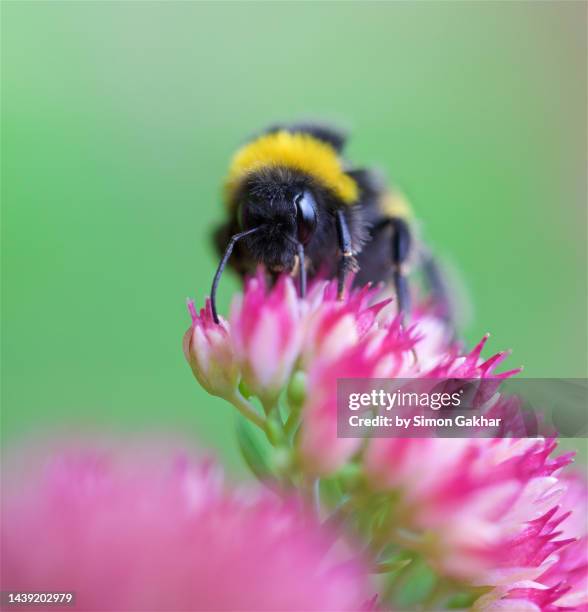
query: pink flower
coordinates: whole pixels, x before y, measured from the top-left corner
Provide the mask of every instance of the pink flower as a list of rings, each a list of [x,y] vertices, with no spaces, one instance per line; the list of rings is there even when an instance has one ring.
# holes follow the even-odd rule
[[[561,479],[566,488],[565,493],[561,501],[561,505],[562,511],[571,511],[571,513],[560,525],[560,529],[565,537],[580,538],[584,537],[588,535],[588,484],[586,480],[586,475],[578,471],[574,471],[563,474]]]
[[[243,296],[237,297],[232,306],[230,320],[231,338],[235,352],[242,368],[244,382],[253,393],[264,399],[274,399],[289,379],[300,352],[302,337],[302,307],[291,277],[281,276],[274,287],[268,290],[261,270],[257,276],[248,280]]]
[[[570,454],[552,458],[556,443],[551,439],[483,438],[466,439],[414,438],[377,438],[368,440],[338,436],[337,407],[337,383],[341,378],[364,378],[411,379],[426,389],[440,379],[475,379],[481,381],[476,390],[486,417],[502,417],[509,435],[525,435],[515,398],[504,398],[497,393],[501,381],[521,370],[497,371],[510,352],[500,352],[485,360],[482,356],[488,334],[471,351],[463,353],[432,308],[416,307],[407,327],[387,308],[389,300],[378,300],[379,291],[369,287],[347,291],[344,300],[337,299],[335,282],[315,281],[304,300],[297,296],[291,279],[282,277],[269,292],[261,274],[247,283],[243,298],[234,305],[228,335],[243,372],[246,385],[263,400],[276,398],[288,387],[282,398],[291,402],[283,423],[279,418],[261,423],[276,451],[272,462],[290,483],[300,477],[305,482],[333,474],[353,462],[364,503],[369,498],[368,511],[387,518],[378,520],[377,542],[420,553],[441,575],[490,590],[487,600],[498,606],[502,600],[522,601],[526,592],[529,605],[549,606],[559,604],[560,600],[582,601],[580,582],[572,580],[586,560],[576,553],[577,527],[572,527],[575,515],[560,507],[573,488],[559,473],[571,460]],[[560,584],[565,579],[567,596]],[[355,490],[344,493],[353,498]]]
[[[375,326],[377,317],[381,310],[390,303],[389,299],[380,301],[372,306],[371,305],[377,298],[378,291],[367,285],[359,290],[347,291],[344,301],[337,298],[336,282],[317,281],[311,288],[308,298],[308,310],[304,324],[303,353],[303,366],[307,367],[318,360],[323,362],[335,360],[347,350],[352,348]]]
[[[405,545],[420,551],[444,574],[473,581],[479,585],[496,585],[536,579],[553,561],[556,552],[570,542],[555,529],[563,519],[556,515],[557,505],[566,488],[556,475],[571,459],[570,454],[549,458],[555,447],[554,441],[502,439],[419,439],[379,439],[373,441],[366,453],[364,466],[375,490],[394,492],[398,499],[395,516],[391,522],[391,540],[402,538]],[[403,536],[409,530],[412,540]]]
[[[588,610],[588,487],[585,474],[575,473],[565,474],[562,479],[567,488],[560,504],[560,514],[564,517],[558,527],[563,538],[571,538],[575,540],[557,552],[557,561],[543,574],[536,581],[549,587],[554,587],[561,583],[569,587],[565,594],[557,601],[557,606]]]
[[[2,589],[17,591],[75,591],[77,609],[86,611],[243,610],[358,610],[370,596],[363,567],[330,551],[332,538],[294,503],[279,501],[278,497],[226,492],[219,471],[209,462],[193,462],[185,456],[159,456],[149,450],[138,455],[66,450],[46,458],[33,475],[18,476],[12,484],[4,487],[2,502]]]
[[[339,357],[333,360],[331,351],[325,358],[324,353],[314,362],[309,377],[307,399],[303,409],[301,432],[299,443],[299,454],[302,462],[307,470],[315,474],[325,475],[334,472],[343,466],[346,462],[364,443],[364,439],[339,437],[337,431],[337,380],[344,378],[359,378],[390,377],[397,376],[410,358],[410,351],[415,342],[408,331],[404,331],[398,319],[387,329],[380,329],[371,322],[372,328],[368,331],[364,331],[359,341],[353,346],[343,351]],[[367,316],[365,311],[356,316],[356,323],[363,316]],[[369,312],[374,313],[378,307],[372,307]]]
[[[564,586],[560,585],[553,587],[548,587],[532,581],[522,581],[507,587],[500,587],[483,596],[475,602],[472,611],[477,612],[547,612],[566,611],[579,608],[561,608],[555,604],[567,590]]]
[[[588,610],[588,535],[584,535],[561,549],[557,554],[557,561],[550,566],[546,572],[536,579],[538,583],[552,589],[564,585],[566,589],[556,601],[560,608],[569,609]],[[576,509],[575,513],[579,514]]]
[[[336,281],[315,281],[304,300],[298,296],[291,278],[283,275],[272,289],[267,288],[262,271],[247,281],[243,295],[235,299],[229,324],[222,322],[218,333],[222,340],[222,356],[229,355],[238,361],[246,388],[266,404],[273,405],[297,369],[306,374],[307,385],[299,395],[305,398],[300,415],[301,425],[298,455],[305,467],[316,474],[325,474],[339,469],[361,446],[361,440],[337,438],[336,380],[345,377],[386,378],[504,377],[513,373],[495,375],[494,370],[507,353],[501,353],[484,362],[480,355],[487,337],[469,354],[462,356],[451,342],[444,324],[435,317],[431,308],[416,308],[409,327],[402,326],[399,318],[388,314],[389,299],[378,301],[379,289],[368,286],[355,290],[348,290],[343,301],[337,298]],[[234,395],[236,369],[227,369],[227,380],[223,379],[215,365],[223,359],[211,360],[210,342],[193,343],[189,352],[195,373],[205,387],[218,395]],[[208,306],[201,317],[203,324],[194,326],[194,335],[202,329],[212,337],[213,325]],[[209,372],[213,372],[217,385],[211,385]],[[253,408],[248,406],[247,413],[253,421]],[[243,401],[236,405],[244,411]],[[234,364],[228,357],[223,361]]]
[[[407,327],[401,326],[399,317],[390,317],[386,310],[390,300],[377,301],[378,290],[367,287],[349,292],[343,302],[337,301],[335,283],[316,283],[309,296],[310,306],[305,328],[302,365],[309,370],[307,401],[303,409],[299,454],[305,467],[316,474],[328,474],[340,468],[364,444],[362,439],[337,437],[337,380],[344,378],[422,379],[423,384],[427,379],[464,378],[490,378],[498,380],[512,375],[519,370],[496,374],[495,369],[509,353],[500,353],[484,362],[480,356],[488,335],[468,354],[460,356],[458,348],[450,342],[448,333],[443,323],[433,315],[431,309],[419,308],[414,312],[411,325]],[[416,456],[420,455],[420,445],[428,443],[416,439],[414,446]],[[508,408],[502,403],[493,410]],[[380,445],[399,441],[379,441]],[[455,441],[454,449],[458,447],[460,441]]]
[[[185,356],[195,376],[205,390],[214,395],[225,397],[229,396],[236,390],[240,376],[240,370],[234,354],[227,323],[222,318],[219,325],[214,323],[210,300],[207,300],[204,308],[197,315],[193,302],[189,301],[188,306],[192,319],[192,327],[184,334],[183,347]]]
[[[428,369],[422,366],[418,369],[421,377],[435,379],[455,378],[468,379],[492,379],[498,382],[518,374],[522,371],[521,367],[501,372],[496,372],[497,367],[510,356],[511,351],[502,351],[487,359],[482,359],[481,355],[490,336],[488,332],[469,353],[460,354],[460,348],[457,344],[452,345],[448,343],[439,326],[440,322],[429,315],[424,315],[422,322],[418,321],[415,325],[415,329],[427,343],[425,354],[427,358]]]
[[[549,555],[549,561],[542,566],[546,570],[532,581],[516,582],[499,587],[479,599],[474,606],[474,610],[486,611],[519,609],[534,612],[554,612],[568,610],[588,610],[588,525],[586,521],[588,501],[588,488],[584,477],[579,474],[565,474],[560,481],[567,488],[558,506],[553,508],[548,515],[548,520],[543,519],[534,525],[543,526],[541,530],[534,529],[535,550],[545,546],[550,522],[552,530],[557,526],[557,535],[565,540]]]
[[[261,269],[255,277],[248,279],[243,294],[234,299],[229,323],[223,320],[216,328],[212,319],[209,301],[198,317],[191,301],[189,305],[194,325],[184,339],[184,350],[198,380],[211,393],[225,397],[232,395],[240,372],[248,391],[266,401],[273,402],[286,386],[295,371],[314,372],[320,364],[321,369],[341,358],[348,359],[347,352],[372,351],[386,338],[386,348],[392,351],[385,355],[382,348],[380,362],[374,361],[375,370],[365,375],[384,376],[393,371],[398,375],[418,375],[423,369],[443,362],[450,344],[442,324],[427,310],[415,311],[414,322],[408,330],[401,328],[398,317],[382,316],[391,299],[378,300],[379,289],[368,286],[347,292],[344,300],[337,299],[336,281],[317,281],[312,284],[306,298],[300,299],[290,276],[282,275],[273,288],[269,289]],[[394,336],[394,346],[389,344]]]

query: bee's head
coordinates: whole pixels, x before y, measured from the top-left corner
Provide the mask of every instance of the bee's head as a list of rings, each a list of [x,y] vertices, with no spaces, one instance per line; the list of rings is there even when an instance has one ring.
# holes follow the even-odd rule
[[[318,221],[318,207],[311,187],[303,181],[294,180],[290,176],[288,180],[278,180],[276,176],[265,176],[249,182],[242,188],[238,201],[239,220],[242,231],[260,227],[258,231],[245,238],[245,244],[251,255],[273,272],[290,271],[294,266],[299,243],[305,246],[312,240]]]

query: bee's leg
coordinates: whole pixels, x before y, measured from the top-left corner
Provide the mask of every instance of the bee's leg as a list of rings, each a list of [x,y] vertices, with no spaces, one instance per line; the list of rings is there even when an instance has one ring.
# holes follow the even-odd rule
[[[399,217],[391,217],[380,220],[371,230],[372,237],[374,237],[387,227],[391,227],[392,231],[391,243],[392,272],[393,282],[396,295],[399,313],[406,316],[410,311],[410,294],[408,282],[408,260],[411,253],[412,243],[412,234],[409,224],[403,219]]]
[[[339,251],[339,257],[337,271],[337,293],[339,301],[343,299],[345,284],[346,274],[355,267],[355,260],[352,248],[352,243],[351,236],[348,225],[342,210],[336,210],[336,221],[338,241]]]
[[[407,276],[408,274],[407,263],[411,248],[412,242],[412,238],[411,231],[407,222],[401,218],[395,217],[389,220],[393,229],[392,244],[392,254],[393,280],[398,303],[398,309],[400,314],[405,315],[410,312],[410,295]]]
[[[298,271],[299,277],[299,283],[300,297],[304,298],[306,295],[307,278],[304,247],[299,241],[297,244],[297,249],[299,269]]]
[[[440,314],[444,321],[452,326],[453,318],[452,306],[446,281],[443,271],[430,251],[427,247],[422,246],[420,249],[419,257],[424,277],[436,305],[438,306]]]
[[[212,236],[214,247],[218,255],[222,258],[233,236],[239,233],[241,230],[235,221],[231,220],[217,227]],[[244,252],[239,252],[237,257],[232,257],[231,264],[232,269],[242,277],[250,273],[255,270],[255,264],[247,259]]]

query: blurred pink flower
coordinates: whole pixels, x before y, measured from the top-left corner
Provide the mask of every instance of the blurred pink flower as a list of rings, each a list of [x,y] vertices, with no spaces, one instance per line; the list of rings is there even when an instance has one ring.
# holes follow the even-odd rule
[[[77,609],[86,611],[243,610],[358,610],[372,594],[366,588],[366,576],[359,562],[342,562],[331,550],[332,538],[297,506],[274,497],[226,492],[219,471],[209,462],[195,463],[180,455],[173,460],[146,452],[138,458],[120,453],[65,451],[47,458],[39,473],[18,478],[2,491],[2,589],[16,591],[75,591]]]
[[[227,322],[221,318],[219,324],[214,323],[210,300],[207,298],[205,306],[198,315],[192,301],[187,302],[192,319],[192,326],[186,331],[183,341],[183,348],[185,356],[195,376],[205,390],[214,395],[225,397],[230,396],[237,387],[240,376],[240,371],[235,357],[231,340],[229,334]]]
[[[296,360],[300,352],[302,337],[302,308],[291,277],[281,276],[273,288],[268,289],[262,271],[246,282],[244,294],[236,298],[231,308],[230,331],[234,349],[242,368],[244,382],[251,391],[262,398],[274,399],[290,377]]]

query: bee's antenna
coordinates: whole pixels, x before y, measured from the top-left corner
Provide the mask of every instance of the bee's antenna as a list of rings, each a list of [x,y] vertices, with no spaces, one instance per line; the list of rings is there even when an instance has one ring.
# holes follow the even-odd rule
[[[211,300],[211,306],[214,322],[219,325],[219,319],[216,307],[216,294],[219,282],[225,267],[232,253],[235,243],[242,238],[255,232],[262,228],[264,226],[261,226],[233,235],[227,246],[224,254],[219,264],[214,277],[212,285],[210,298]]]

